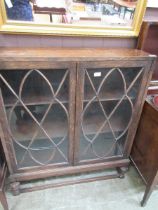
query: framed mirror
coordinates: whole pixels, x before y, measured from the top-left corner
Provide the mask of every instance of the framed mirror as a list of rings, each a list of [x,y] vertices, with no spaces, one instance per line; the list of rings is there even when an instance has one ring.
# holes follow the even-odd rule
[[[4,33],[17,33],[44,34],[76,36],[107,36],[112,37],[116,36],[125,37],[134,36],[138,36],[143,17],[145,12],[147,0],[56,0],[10,0],[0,0],[0,31]]]

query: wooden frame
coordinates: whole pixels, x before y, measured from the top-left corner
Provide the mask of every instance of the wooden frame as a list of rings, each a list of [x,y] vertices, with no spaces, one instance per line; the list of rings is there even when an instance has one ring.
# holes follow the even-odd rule
[[[7,200],[5,194],[4,187],[5,179],[7,171],[6,165],[4,164],[2,168],[1,170],[0,168],[0,175],[1,173],[0,181],[1,185],[0,183],[0,201],[4,209],[4,210],[8,210],[8,205]]]
[[[5,162],[4,161],[4,156],[2,159],[3,153],[2,148],[0,144],[0,149],[1,155],[0,159],[2,163],[2,165],[0,165],[0,202],[2,205],[4,209],[4,210],[8,210],[8,205],[7,200],[5,194],[5,181],[7,173],[7,167]],[[1,145],[1,141],[0,143]]]
[[[52,27],[52,24],[45,24],[31,23],[24,21],[11,21],[7,20],[4,2],[4,0],[0,0],[0,32],[3,33],[12,33],[31,34],[52,35],[73,36],[95,36],[95,37],[99,36],[104,37],[104,36],[109,37],[134,37],[138,36],[145,11],[147,2],[147,0],[138,0],[138,4],[136,8],[133,21],[131,26],[127,26],[123,27],[124,26],[107,27],[103,26],[103,27],[99,26],[99,27],[94,26],[93,24],[85,26],[80,26],[69,24],[54,24]]]
[[[50,72],[53,67],[57,71],[62,68],[68,68],[71,74],[70,85],[70,105],[69,109],[71,113],[71,120],[70,127],[71,135],[69,148],[70,160],[68,165],[59,164],[53,165],[48,165],[32,167],[17,168],[15,153],[13,146],[13,141],[11,138],[10,132],[8,132],[8,126],[2,94],[0,100],[0,108],[2,128],[2,142],[8,165],[10,174],[10,179],[14,193],[16,194],[20,193],[20,182],[48,177],[66,175],[101,170],[105,169],[127,167],[129,164],[129,156],[135,132],[142,108],[144,100],[146,96],[147,88],[152,73],[155,57],[141,51],[120,49],[116,50],[94,49],[64,49],[66,48],[60,49],[53,48],[47,49],[30,49],[26,48],[22,49],[9,48],[7,49],[1,49],[0,64],[0,69],[4,71],[12,70],[13,71],[23,69],[23,71],[30,69],[49,69]],[[99,161],[88,161],[81,164],[77,161],[79,134],[79,127],[81,108],[81,100],[83,92],[83,69],[92,67],[104,68],[107,67],[111,68],[132,67],[140,67],[144,73],[142,78],[141,89],[138,95],[136,106],[133,111],[134,113],[131,126],[128,133],[128,137],[124,146],[123,156],[109,157],[105,160]],[[120,169],[116,177],[120,177]],[[9,144],[5,143],[9,141]]]

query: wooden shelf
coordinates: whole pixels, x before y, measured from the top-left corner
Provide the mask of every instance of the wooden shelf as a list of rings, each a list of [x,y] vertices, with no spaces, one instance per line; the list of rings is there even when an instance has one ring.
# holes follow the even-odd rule
[[[100,117],[102,116],[94,116],[92,117],[88,117],[88,119],[84,120],[82,124],[83,124],[83,128],[86,135],[94,134],[94,136],[99,129],[103,123],[104,122],[100,122]],[[122,132],[125,128],[125,127],[122,120],[119,118],[115,118],[115,120],[110,120],[110,122],[112,126],[114,132]],[[104,127],[102,131],[99,132],[101,133],[111,133],[111,131],[108,125],[108,122]]]
[[[104,102],[108,101],[107,102],[113,101],[117,101],[121,100],[122,97],[118,98],[116,97],[112,97],[114,98],[99,98],[99,101]],[[83,102],[89,102],[93,97],[85,99],[84,98]],[[97,102],[98,100],[96,97],[93,101],[93,102]],[[136,99],[133,97],[132,97],[128,97],[132,100]],[[127,98],[122,99],[125,100],[127,100]]]
[[[44,96],[40,97],[42,96],[37,97],[33,96],[31,97],[24,97],[26,98],[22,99],[23,103],[27,106],[46,105],[50,104],[52,101],[52,97]],[[15,104],[17,100],[14,97],[10,97],[5,100],[4,99],[4,103],[5,107],[11,107]],[[109,97],[105,98],[100,98],[99,100],[102,101],[117,101],[121,99],[121,97],[110,97],[110,95],[109,93]],[[65,104],[70,102],[69,101],[65,99],[67,98],[65,97],[59,97],[58,99],[61,103]],[[89,102],[92,98],[93,97],[95,96],[93,95],[91,96],[85,97],[87,98],[82,101],[86,102]],[[22,106],[19,101],[19,103],[15,106]],[[130,97],[131,100],[135,99],[134,97]],[[95,99],[94,101],[99,101],[97,100],[99,99]],[[54,103],[57,103],[59,102],[56,102],[54,99]],[[127,98],[124,98],[124,100],[127,100]]]
[[[40,105],[46,105],[51,103],[53,99],[53,97],[51,96],[36,96],[38,95],[34,96],[32,96],[34,95],[30,96],[22,98],[23,103],[28,106],[28,105],[32,106],[33,104],[33,106]],[[5,107],[10,107],[14,105],[16,103],[17,99],[14,97],[7,97],[9,98],[4,99],[4,103]],[[62,97],[60,96],[56,98],[62,103],[69,103],[68,98],[68,96],[66,95],[62,96]],[[21,105],[20,101],[17,105],[17,106],[21,106]],[[54,103],[57,103],[59,102],[56,102],[54,99]]]
[[[105,94],[99,95],[99,100],[102,101],[116,101],[121,99],[123,94],[120,94],[120,92],[108,92]],[[82,101],[87,102],[88,102],[96,95],[93,93],[89,94],[87,94],[84,96],[84,100]],[[133,89],[131,93],[129,94],[128,95],[131,100],[135,99],[135,97],[133,96],[137,95],[136,91],[138,90]],[[98,101],[97,97],[94,101]],[[127,100],[126,96],[124,99],[125,100]],[[105,97],[106,95],[106,99]]]
[[[13,126],[12,127],[12,131],[13,135],[17,141],[26,141],[31,140],[31,139],[36,131],[37,130],[39,131],[36,138],[34,139],[48,139],[47,137],[42,130],[43,129],[40,129],[38,125],[35,123],[29,121],[22,123],[22,121],[19,125]],[[65,120],[61,121],[52,119],[51,121],[44,123],[43,122],[43,127],[49,136],[53,138],[61,138],[65,136],[68,132],[68,126],[67,128],[66,123],[68,124]]]
[[[32,121],[30,121],[22,123],[22,122],[17,125],[15,121],[10,123],[15,126],[12,126],[12,132],[15,139],[20,142],[29,141],[33,136],[37,128],[37,130],[39,130],[38,134],[35,139],[48,139],[47,137],[41,129],[39,129],[38,125]],[[43,124],[43,127],[46,131],[49,136],[53,138],[61,138],[65,136],[68,132],[68,124],[66,120],[64,118],[63,120],[51,119],[51,121],[48,121]],[[85,120],[83,122],[84,131],[86,135],[91,135],[96,134],[96,133],[102,124],[103,122],[99,121],[101,116],[92,116],[90,117],[89,117]],[[110,121],[114,132],[122,132],[125,128],[123,121],[119,118],[115,118]],[[107,123],[103,130],[99,132],[101,133],[111,133],[111,131]]]
[[[32,109],[32,107],[28,108],[32,114],[32,115],[24,110],[25,109],[17,109],[11,113],[10,113],[12,108],[11,107],[7,109],[7,115],[13,136],[17,141],[26,141],[31,140],[35,133],[38,131],[38,132],[35,139],[48,139],[47,135],[48,133],[49,137],[55,138],[59,138],[63,137],[67,134],[69,129],[67,115],[65,111],[61,106],[60,104],[56,103],[48,111],[48,107],[47,106],[37,107]],[[40,124],[43,118],[43,121],[42,125]],[[45,132],[41,129],[44,128]],[[47,134],[44,133],[46,132]]]
[[[22,100],[25,105],[29,106],[42,105],[46,105],[51,103],[53,99],[53,97],[49,95],[42,95],[44,96],[38,95],[31,95],[23,97],[22,96]],[[119,93],[121,92],[116,92],[116,91],[114,92],[108,92],[105,94],[99,95],[99,99],[100,101],[114,101],[119,100],[122,98],[122,94]],[[8,97],[8,96],[3,98],[5,107],[9,107],[13,106],[16,102],[17,100],[15,96],[12,96]],[[57,99],[62,103],[69,103],[69,97],[68,93],[65,92],[65,94],[59,95],[57,95]],[[95,96],[93,92],[90,93],[85,95],[83,102],[88,102]],[[138,95],[136,93],[137,89],[133,89],[131,93],[127,95],[129,95],[130,99],[135,99],[134,95]],[[20,101],[17,105],[17,106],[21,106]],[[59,103],[55,101],[54,99],[54,103]],[[124,100],[127,100],[127,98],[124,98]],[[98,99],[93,100],[96,101],[98,100]],[[106,99],[105,97],[106,95]]]

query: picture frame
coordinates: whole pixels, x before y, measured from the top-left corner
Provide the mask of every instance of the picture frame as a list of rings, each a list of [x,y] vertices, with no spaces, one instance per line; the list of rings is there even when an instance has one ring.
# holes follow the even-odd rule
[[[106,26],[94,25],[92,20],[90,25],[79,25],[71,24],[41,23],[22,21],[18,21],[8,20],[6,12],[4,0],[0,0],[0,33],[19,34],[25,34],[38,35],[36,34],[45,35],[66,36],[82,36],[103,37],[137,37],[139,33],[143,18],[145,13],[147,2],[147,0],[138,0],[135,10],[133,18],[132,24],[128,26],[116,25]]]

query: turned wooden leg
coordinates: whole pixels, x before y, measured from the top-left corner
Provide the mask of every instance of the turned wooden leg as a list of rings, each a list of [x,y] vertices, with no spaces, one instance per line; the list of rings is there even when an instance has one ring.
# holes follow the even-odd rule
[[[129,165],[122,168],[125,170],[123,170],[124,174],[128,172],[130,168],[130,163]]]
[[[0,201],[4,209],[4,210],[8,210],[8,206],[5,194],[3,191],[0,191]]]
[[[120,178],[124,178],[124,173],[121,168],[122,167],[117,167],[116,169],[118,173],[119,177]]]
[[[20,182],[15,182],[10,184],[11,190],[14,196],[16,196],[20,194]]]
[[[148,184],[147,185],[145,192],[145,193],[141,202],[141,205],[142,207],[145,206],[152,192],[157,184],[158,176],[158,172],[157,174],[152,181]]]

